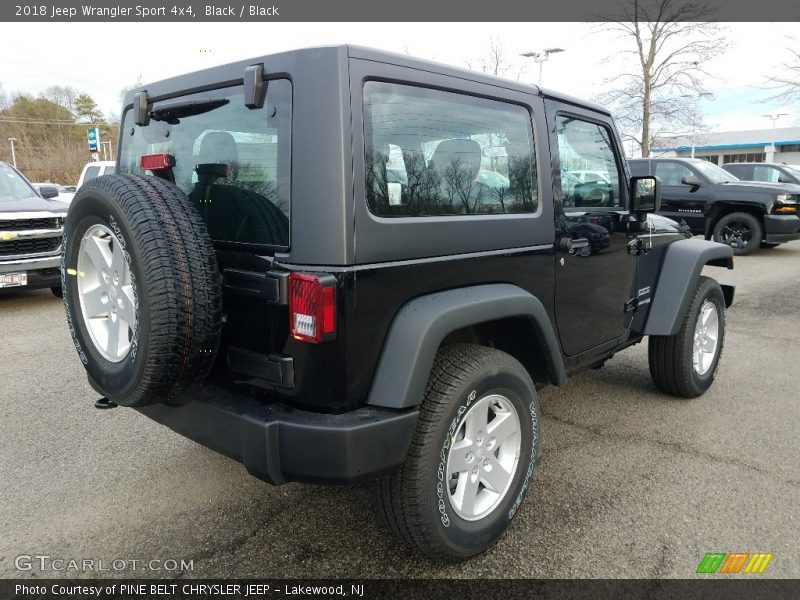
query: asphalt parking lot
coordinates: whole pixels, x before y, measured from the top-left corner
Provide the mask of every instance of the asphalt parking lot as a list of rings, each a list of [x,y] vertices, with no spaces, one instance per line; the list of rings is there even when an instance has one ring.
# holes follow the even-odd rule
[[[735,271],[708,270],[721,281],[737,284],[736,300],[728,315],[728,332],[718,379],[708,394],[691,402],[660,395],[648,379],[646,343],[625,350],[600,370],[579,374],[563,389],[547,388],[540,393],[543,439],[542,454],[533,485],[512,527],[492,550],[464,564],[443,567],[419,557],[398,544],[376,519],[371,487],[333,488],[294,484],[274,488],[249,476],[241,466],[183,438],[129,409],[95,410],[95,398],[69,339],[61,303],[47,291],[0,296],[0,521],[0,577],[95,576],[99,573],[17,571],[14,557],[39,554],[69,560],[193,560],[192,571],[121,571],[117,576],[168,577],[691,577],[706,552],[773,552],[765,577],[800,577],[800,386],[797,367],[800,341],[800,241],[737,259]]]

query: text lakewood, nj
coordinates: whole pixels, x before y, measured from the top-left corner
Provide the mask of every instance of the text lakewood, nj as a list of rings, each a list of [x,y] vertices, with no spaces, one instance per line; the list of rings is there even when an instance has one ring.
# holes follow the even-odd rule
[[[35,17],[56,20],[87,19],[155,19],[160,18],[169,19],[194,18],[243,19],[257,17],[279,17],[279,6],[252,4],[239,6],[199,3],[195,5],[137,5],[133,6],[84,4],[78,7],[50,5],[15,5],[15,17]]]

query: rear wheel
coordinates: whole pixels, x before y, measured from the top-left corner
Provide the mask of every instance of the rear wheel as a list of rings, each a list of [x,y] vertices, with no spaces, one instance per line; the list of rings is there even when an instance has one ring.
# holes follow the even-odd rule
[[[421,408],[417,428],[407,459],[399,471],[379,482],[379,505],[384,519],[399,538],[435,560],[453,562],[464,560],[487,549],[499,538],[518,510],[530,482],[538,450],[539,436],[538,403],[533,383],[523,366],[511,356],[495,349],[474,345],[458,344],[442,349],[437,356]]]
[[[214,250],[202,219],[187,197],[174,185],[154,177],[121,174],[99,177],[83,185],[71,204],[66,222],[62,259],[62,287],[70,332],[93,387],[111,401],[124,406],[138,406],[158,402],[177,404],[189,400],[183,392],[203,379],[214,363],[221,327],[221,283]]]
[[[61,286],[54,286],[56,287],[51,287],[50,289],[53,295],[59,298],[63,298],[63,291]]]
[[[763,228],[759,220],[749,213],[738,212],[725,215],[719,219],[714,228],[713,233],[713,240],[733,247],[735,255],[745,255],[749,254],[759,247],[763,238]]]
[[[649,336],[649,367],[652,379],[657,388],[670,395],[692,398],[703,394],[713,383],[724,343],[725,327],[725,305],[723,293],[718,283],[711,278],[701,277],[696,291],[678,332],[672,336]]]

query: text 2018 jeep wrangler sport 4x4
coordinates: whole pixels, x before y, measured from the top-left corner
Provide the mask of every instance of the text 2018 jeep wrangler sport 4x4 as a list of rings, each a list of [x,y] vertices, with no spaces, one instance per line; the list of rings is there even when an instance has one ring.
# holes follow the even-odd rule
[[[110,401],[129,407],[243,464],[252,474],[276,485],[288,481],[346,483],[377,479],[382,516],[397,536],[437,560],[462,560],[484,550],[498,538],[518,510],[534,472],[541,433],[536,386],[566,383],[568,374],[593,366],[649,335],[651,377],[660,391],[689,398],[705,393],[716,375],[733,288],[700,275],[705,264],[733,268],[731,247],[685,237],[679,226],[652,227],[647,215],[659,207],[656,177],[630,178],[612,118],[604,108],[493,77],[367,49],[343,46],[295,51],[209,69],[135,89],[125,99],[117,173],[82,185],[69,209],[63,264],[65,306],[75,345],[93,387]],[[569,180],[571,171],[601,173],[606,186]]]

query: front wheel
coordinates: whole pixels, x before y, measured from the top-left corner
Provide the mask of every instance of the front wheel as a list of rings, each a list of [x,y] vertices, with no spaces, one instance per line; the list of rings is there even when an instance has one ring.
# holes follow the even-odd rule
[[[539,445],[539,409],[534,385],[524,367],[512,357],[496,349],[458,343],[442,349],[437,356],[424,397],[416,430],[406,461],[397,472],[379,483],[379,506],[385,521],[399,538],[435,560],[447,562],[462,561],[485,550],[499,538],[517,512],[531,480]]]
[[[649,367],[652,379],[657,388],[670,395],[692,398],[702,394],[713,384],[723,347],[725,332],[725,303],[722,291],[718,283],[713,279],[701,276],[697,289],[678,332],[671,336],[649,336]]]
[[[721,217],[714,227],[713,234],[714,241],[728,245],[732,247],[735,255],[746,255],[751,253],[760,246],[763,238],[763,228],[759,220],[749,213],[738,212],[728,214]]]

